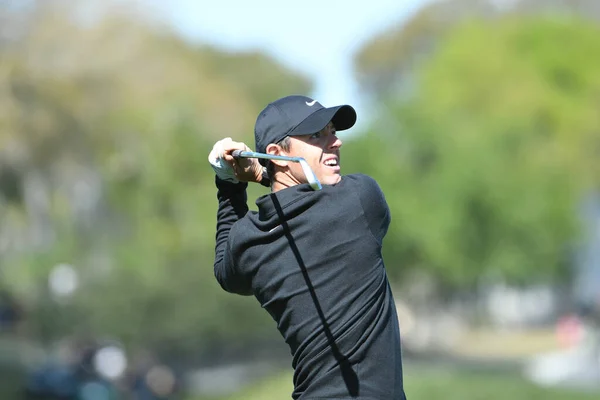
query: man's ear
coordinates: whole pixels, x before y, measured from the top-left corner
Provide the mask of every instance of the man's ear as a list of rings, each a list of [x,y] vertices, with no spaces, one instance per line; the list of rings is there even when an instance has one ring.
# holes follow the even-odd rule
[[[274,144],[268,144],[266,148],[266,153],[272,155],[286,155],[283,150],[280,145]],[[288,164],[288,162],[283,160],[269,160],[273,163],[280,167],[286,167]]]

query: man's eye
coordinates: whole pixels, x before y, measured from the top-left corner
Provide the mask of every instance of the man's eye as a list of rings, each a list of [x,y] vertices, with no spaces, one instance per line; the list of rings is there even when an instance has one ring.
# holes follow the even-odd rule
[[[312,139],[316,139],[321,137],[321,132],[317,132],[313,134],[309,137]]]

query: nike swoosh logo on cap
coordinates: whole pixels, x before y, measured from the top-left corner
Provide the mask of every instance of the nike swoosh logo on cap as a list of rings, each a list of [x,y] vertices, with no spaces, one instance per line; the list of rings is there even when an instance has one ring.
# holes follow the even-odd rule
[[[313,102],[304,102],[309,106],[313,106],[316,102],[316,100],[311,101]]]

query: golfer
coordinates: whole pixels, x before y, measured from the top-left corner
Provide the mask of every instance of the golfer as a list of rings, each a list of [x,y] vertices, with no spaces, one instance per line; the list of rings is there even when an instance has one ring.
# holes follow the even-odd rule
[[[382,258],[382,244],[390,222],[390,212],[382,191],[374,179],[362,174],[341,175],[341,142],[335,132],[351,128],[356,122],[356,110],[348,105],[327,108],[311,98],[303,96],[288,96],[270,103],[258,116],[255,126],[255,150],[272,155],[304,157],[322,184],[322,190],[311,189],[300,165],[296,162],[232,157],[233,150],[252,151],[246,145],[227,138],[217,142],[208,157],[216,173],[218,208],[214,271],[216,279],[225,291],[246,296],[253,295],[274,320],[292,354],[293,380],[292,399],[348,399],[383,400],[405,399],[399,327],[394,300]],[[270,192],[257,199],[258,212],[248,210],[246,189],[249,181],[270,187]]]

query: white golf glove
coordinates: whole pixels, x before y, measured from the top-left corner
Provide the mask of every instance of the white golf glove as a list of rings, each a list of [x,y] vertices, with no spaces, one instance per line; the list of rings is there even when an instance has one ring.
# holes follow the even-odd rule
[[[234,171],[232,167],[229,163],[224,160],[223,155],[224,153],[223,140],[216,142],[208,156],[208,160],[219,179],[230,182],[234,183],[238,183],[239,181],[235,176]]]

